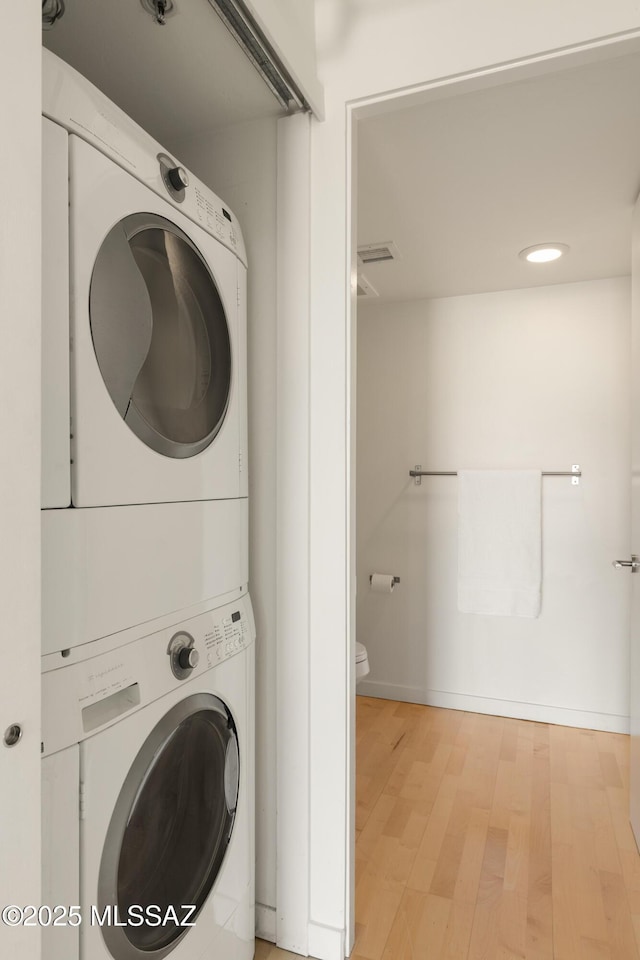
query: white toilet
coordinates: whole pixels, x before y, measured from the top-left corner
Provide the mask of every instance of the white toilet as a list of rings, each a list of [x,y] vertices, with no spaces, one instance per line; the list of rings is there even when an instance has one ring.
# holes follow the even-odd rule
[[[370,672],[367,649],[362,643],[356,642],[356,683]]]

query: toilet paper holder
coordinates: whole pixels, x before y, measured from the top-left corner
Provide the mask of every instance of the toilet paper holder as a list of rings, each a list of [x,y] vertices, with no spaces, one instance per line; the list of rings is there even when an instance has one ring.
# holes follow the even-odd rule
[[[393,579],[393,585],[398,584],[401,582],[399,576],[394,576]],[[371,585],[372,581],[373,574],[369,575],[369,581]]]

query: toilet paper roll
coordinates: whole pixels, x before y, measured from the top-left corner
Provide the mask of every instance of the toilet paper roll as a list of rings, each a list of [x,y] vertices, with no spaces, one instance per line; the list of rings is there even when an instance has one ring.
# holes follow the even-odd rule
[[[371,576],[371,591],[379,593],[392,593],[395,585],[393,574],[373,573]]]

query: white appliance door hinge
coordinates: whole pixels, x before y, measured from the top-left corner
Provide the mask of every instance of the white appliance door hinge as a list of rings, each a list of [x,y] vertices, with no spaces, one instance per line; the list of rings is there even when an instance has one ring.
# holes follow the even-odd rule
[[[80,780],[79,787],[79,818],[81,821],[85,819],[86,811],[86,801],[87,803],[86,789],[84,781]]]

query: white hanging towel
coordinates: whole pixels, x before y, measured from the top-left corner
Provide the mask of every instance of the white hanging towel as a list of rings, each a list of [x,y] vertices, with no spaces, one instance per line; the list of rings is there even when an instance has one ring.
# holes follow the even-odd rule
[[[459,547],[458,566],[458,610],[466,613],[535,618],[539,615],[541,604],[541,471],[459,471],[458,532]]]

